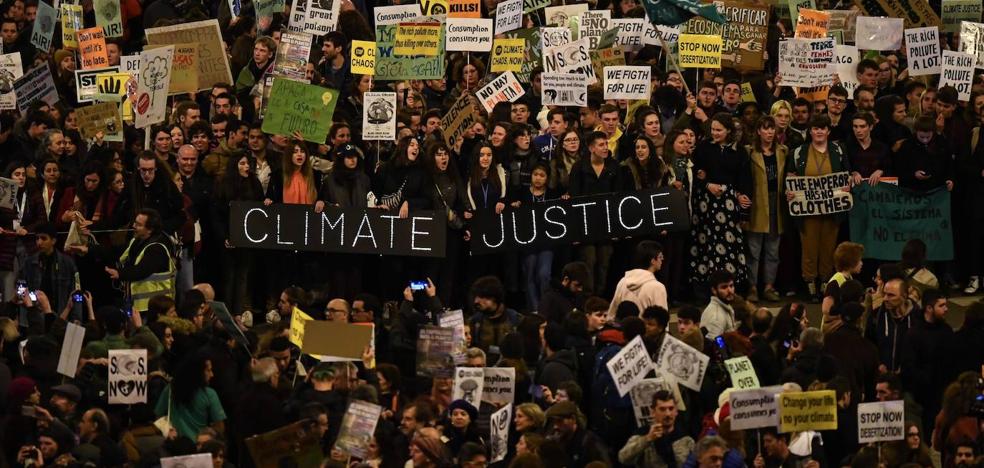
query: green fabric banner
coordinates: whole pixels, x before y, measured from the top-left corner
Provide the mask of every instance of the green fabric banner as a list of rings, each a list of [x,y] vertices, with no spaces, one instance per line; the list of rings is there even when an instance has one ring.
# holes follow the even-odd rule
[[[855,204],[850,213],[850,235],[852,241],[862,243],[865,247],[865,257],[883,260],[897,261],[906,242],[912,239],[922,239],[927,245],[928,260],[933,261],[953,260],[952,230],[950,208],[950,193],[944,189],[927,192],[916,192],[882,182],[872,187],[866,183],[851,188]]]

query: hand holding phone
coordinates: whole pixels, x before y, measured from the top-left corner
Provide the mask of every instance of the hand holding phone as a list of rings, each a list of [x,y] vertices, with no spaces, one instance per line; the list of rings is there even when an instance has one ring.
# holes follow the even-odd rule
[[[425,291],[429,283],[425,280],[415,280],[410,282],[410,287],[413,292]]]

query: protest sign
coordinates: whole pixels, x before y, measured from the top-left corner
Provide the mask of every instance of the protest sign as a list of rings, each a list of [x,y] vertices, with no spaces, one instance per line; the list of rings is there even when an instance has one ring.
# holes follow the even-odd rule
[[[365,349],[371,346],[373,339],[373,328],[365,325],[328,321],[305,321],[301,351],[307,354],[316,355],[331,358],[340,358],[335,360],[342,360],[361,361]]]
[[[362,139],[368,141],[373,140],[392,141],[396,140],[396,92],[365,92],[363,99],[363,122]]]
[[[51,46],[51,41],[57,21],[57,10],[42,0],[37,3],[36,17],[33,23],[31,35],[31,44],[33,45],[43,53],[47,53]]]
[[[337,24],[340,12],[341,0],[307,0],[303,32],[318,36],[322,36],[337,29]],[[295,2],[303,3],[304,0],[295,0]]]
[[[148,374],[147,359],[147,349],[118,349],[109,351],[108,380],[108,391],[107,396],[109,404],[126,404],[147,403],[147,378]]]
[[[551,4],[551,0],[524,0],[523,5],[523,13],[528,14],[535,11],[543,8]]]
[[[573,73],[582,75],[586,77],[589,86],[597,81],[591,61],[591,56],[589,52],[589,47],[587,39],[583,38],[555,47],[546,48],[543,53],[543,60],[544,72],[550,72]]]
[[[611,47],[603,49],[590,51],[591,63],[591,67],[595,74],[595,79],[597,83],[604,78],[604,68],[611,67],[626,66],[624,53],[620,47]]]
[[[723,48],[723,42],[721,36],[686,34],[680,34],[678,45],[679,51],[679,66],[682,68],[720,68],[721,64],[721,56]]]
[[[502,37],[509,39],[522,39],[525,41],[524,58],[521,71],[516,73],[517,79],[522,83],[531,83],[531,72],[542,63],[543,51],[541,42],[542,38],[540,33],[539,28],[527,28],[511,31],[503,34]]]
[[[276,204],[265,206],[261,203],[235,202],[232,206],[230,220],[230,243],[236,247],[259,248],[281,250],[317,251],[436,257],[443,257],[445,253],[445,230],[446,216],[441,212],[424,211],[411,213],[406,219],[377,209],[327,207],[320,213],[315,213],[312,206],[304,205]]]
[[[64,336],[57,368],[57,372],[70,378],[74,378],[76,374],[80,354],[84,340],[85,328],[74,323],[67,323],[67,327]],[[11,193],[16,196],[17,187],[15,182],[12,192],[9,187],[4,183],[4,195]],[[1,182],[5,182],[10,179],[0,179]],[[7,209],[13,209],[15,206],[11,206]],[[9,197],[2,197],[5,201]]]
[[[970,99],[975,63],[975,59],[973,55],[963,52],[956,52],[948,50],[942,50],[942,63],[940,80],[939,84],[940,88],[947,86],[953,86],[958,93],[958,100],[966,102]]]
[[[36,101],[40,100],[50,105],[56,104],[59,100],[59,96],[56,88],[47,62],[44,62],[29,70],[18,78],[13,85],[18,110],[25,115],[31,104]]]
[[[542,105],[579,106],[583,107],[587,105],[587,80],[584,75],[567,73],[546,72],[541,75],[542,93]]]
[[[225,52],[217,19],[208,20],[147,29],[146,36],[148,43],[161,45],[195,43],[199,44],[198,51],[198,72],[199,90],[211,89],[212,85],[216,83],[234,83],[230,70],[229,62]]]
[[[883,51],[890,50],[896,50],[900,48],[902,42],[904,26],[904,22],[903,18],[858,16],[856,24],[856,36],[855,41],[858,49]]]
[[[821,390],[819,391],[793,392],[780,393],[778,397],[778,404],[781,433],[798,432],[810,430],[820,431],[837,429],[837,404],[836,395],[833,390]]]
[[[120,65],[120,71],[128,73],[136,77],[139,75],[140,58],[139,54],[134,54],[132,55],[121,56]]]
[[[492,73],[503,72],[521,72],[525,54],[525,40],[521,39],[510,39],[499,38],[495,39],[490,60],[490,70]]]
[[[799,11],[803,9],[817,9],[814,0],[787,0],[788,11],[786,13],[790,18],[793,25],[797,24],[798,22]],[[782,14],[783,9],[779,8],[780,14]]]
[[[172,73],[172,64],[175,45],[155,49],[145,50],[141,53],[141,73],[137,81],[136,96],[134,104],[135,118],[135,127],[142,128],[164,121],[166,109],[167,95]]]
[[[267,133],[285,135],[290,135],[298,130],[306,141],[320,143],[325,141],[332,122],[332,118],[338,99],[339,91],[277,77],[274,80],[269,102],[263,119],[262,130]]]
[[[876,442],[901,440],[905,439],[904,401],[900,400],[893,401],[883,401],[868,403],[860,403],[857,409],[858,439],[859,443],[864,444]]]
[[[461,399],[466,401],[476,408],[481,405],[484,382],[484,368],[460,367],[455,368],[455,379],[452,394],[452,401]]]
[[[434,56],[397,57],[394,50],[397,25],[388,25],[384,26],[377,26],[376,33],[375,78],[379,81],[415,79],[419,80],[434,79],[439,79],[443,77],[445,68],[444,57],[444,42],[442,38],[438,44],[438,53]]]
[[[741,82],[741,102],[757,102],[755,96],[754,91],[750,83],[746,82]]]
[[[516,390],[515,386],[516,382],[515,368],[509,367],[498,367],[492,368],[486,367],[484,370],[484,376],[483,391],[481,401],[491,404],[498,405],[510,403],[514,400]]]
[[[794,199],[788,202],[790,215],[795,216],[817,216],[849,211],[853,205],[853,199],[848,189],[851,185],[849,172],[839,172],[821,176],[788,176],[785,181],[785,190],[794,192]]]
[[[393,51],[395,56],[400,56],[404,57],[413,56],[423,56],[430,57],[437,56],[439,51],[443,26],[439,23],[400,23],[397,25]]]
[[[422,12],[419,4],[415,3],[407,3],[409,4],[378,7],[374,8],[375,26],[393,25],[422,16]]]
[[[199,453],[197,454],[168,457],[164,457],[160,459],[161,468],[213,468],[213,459],[211,453]]]
[[[306,81],[306,65],[310,56],[313,38],[311,34],[286,31],[283,31],[277,48],[273,72],[277,75],[300,81]],[[176,47],[175,64],[177,67],[180,54]],[[197,79],[197,67],[194,71]],[[175,70],[176,75],[179,70]]]
[[[843,41],[851,43],[855,42],[856,32],[856,19],[860,12],[854,9],[848,10],[824,10],[830,17],[828,25],[828,32],[836,30],[841,32]]]
[[[750,360],[746,355],[725,360],[725,364],[729,373],[733,388],[741,390],[759,388],[760,385],[754,368]]]
[[[632,387],[645,378],[654,368],[653,363],[642,341],[641,336],[637,336],[627,344],[613,357],[605,364],[621,396],[623,396],[630,391]]]
[[[495,34],[499,34],[517,29],[522,26],[523,4],[523,0],[506,0],[499,3],[496,8],[495,21]]]
[[[121,16],[121,9],[120,0],[94,0],[93,5],[97,25],[102,27],[107,37],[113,38],[118,37],[123,37],[124,33],[123,24]]]
[[[286,31],[298,33],[302,33],[305,32],[306,18],[306,12],[307,4],[306,0],[302,0],[298,1],[294,1],[293,7],[290,11]]]
[[[604,68],[604,99],[650,100],[651,82],[650,78],[651,66],[615,66]]]
[[[19,189],[17,182],[11,179],[0,177],[0,207],[7,208],[13,210],[17,208],[17,193]]]
[[[811,39],[793,39],[779,41],[779,67],[784,86],[812,87],[829,85],[832,80],[832,71],[829,66],[833,61],[835,44],[833,38]]]
[[[491,414],[490,425],[491,431],[490,435],[491,453],[491,462],[494,463],[504,460],[508,452],[509,427],[512,421],[512,403]]]
[[[350,59],[351,65],[351,71],[353,74],[374,75],[375,70],[377,46],[375,42],[367,41],[353,40],[351,44],[351,55]]]
[[[799,12],[794,38],[816,39],[826,37],[829,26],[830,19],[830,15],[824,11],[802,8]]]
[[[546,25],[551,26],[567,26],[571,17],[578,17],[589,9],[588,3],[579,3],[570,5],[556,6],[549,6],[545,8]]]
[[[971,54],[975,57],[975,62],[974,66],[977,68],[984,68],[984,24],[964,21],[960,25],[958,51]]]
[[[982,9],[984,9],[984,4],[979,0],[942,0],[941,17],[941,32],[960,32],[960,24],[962,21],[971,22],[980,22],[982,18]]]
[[[572,42],[572,37],[571,30],[566,27],[545,27],[539,28],[541,35],[541,45],[544,47],[554,47],[563,45]]]
[[[299,309],[295,307],[292,311],[288,334],[289,341],[299,348],[303,346],[305,332],[306,330],[305,323],[314,319]]]
[[[591,10],[583,12],[580,16],[580,26],[578,38],[588,38],[589,48],[592,50],[598,49],[601,36],[610,29],[611,13],[609,10]]]
[[[199,86],[197,61],[198,59],[198,43],[189,43],[187,44],[174,44],[174,48],[171,66],[170,78],[167,89],[167,94],[170,95],[190,93],[195,93]],[[162,47],[158,45],[147,45],[143,50],[150,50]],[[292,33],[286,32],[285,35]]]
[[[61,29],[63,47],[67,50],[73,50],[78,49],[78,43],[76,34],[78,30],[83,28],[83,13],[81,5],[60,4],[60,10],[62,31]]]
[[[119,110],[118,104],[110,102],[98,102],[88,106],[83,106],[76,109],[76,115],[80,132],[83,138],[88,140],[96,137],[97,133],[102,132],[104,141],[122,141],[123,133],[123,125]]]
[[[474,99],[470,93],[463,93],[449,109],[447,113],[441,118],[441,125],[445,142],[449,147],[453,147],[454,143],[468,131],[478,119],[478,112],[474,103]]]
[[[653,405],[653,397],[659,391],[664,390],[669,391],[674,393],[674,400],[679,401],[676,395],[678,392],[672,392],[676,389],[676,385],[661,377],[644,379],[635,384],[631,389],[629,393],[633,406],[634,413],[638,427],[648,427],[652,422],[651,409]]]
[[[448,22],[449,26],[452,18],[462,18],[481,19],[481,0],[451,0],[449,5],[448,18]]]
[[[15,82],[22,76],[23,70],[19,51],[8,54],[0,55],[0,110],[10,110],[17,109],[17,97],[15,91]]]
[[[96,68],[100,68],[109,66],[104,33],[101,27],[78,30],[77,33],[82,69]]]
[[[438,316],[438,326],[445,328],[451,328],[454,330],[453,347],[452,355],[456,364],[460,365],[465,363],[467,359],[465,353],[467,349],[467,345],[465,339],[465,323],[463,314],[461,309],[444,312]]]
[[[471,248],[473,253],[485,253],[521,249],[535,249],[554,245],[626,237],[634,237],[666,231],[673,232],[689,229],[686,195],[677,190],[651,190],[629,193],[615,193],[554,200],[507,209],[499,214],[489,211],[476,212],[471,225]]]
[[[912,27],[940,26],[940,19],[935,10],[927,0],[869,0],[855,3],[864,15],[872,17],[904,18],[904,27]],[[859,49],[865,49],[859,43]]]
[[[525,90],[516,78],[513,72],[507,71],[491,80],[487,85],[477,90],[476,96],[479,100],[487,112],[491,113],[494,106],[500,102],[514,102],[524,95]]]
[[[953,259],[952,229],[950,208],[950,193],[943,188],[927,193],[908,190],[891,184],[880,183],[874,186],[860,184],[852,189],[856,206],[851,212],[849,225],[852,239],[865,245],[865,257],[870,258],[895,261],[906,242],[912,239],[920,239],[927,244],[927,261],[947,261]]]
[[[744,390],[735,390],[729,393],[729,403],[731,414],[731,425],[734,430],[742,430],[766,427],[774,427],[779,425],[778,404],[776,395],[782,392],[782,386],[772,386],[763,388]]]
[[[383,409],[380,405],[360,400],[351,400],[341,422],[341,427],[334,447],[351,456],[362,459],[366,458],[376,427]]]
[[[755,6],[741,2],[727,1],[719,4],[718,11],[728,20],[724,24],[715,22],[700,16],[694,16],[681,26],[680,32],[687,34],[721,36],[723,41],[721,56],[724,67],[732,67],[743,70],[761,69],[764,64],[763,54],[766,49],[769,23],[769,11],[767,7]],[[659,40],[654,37],[652,41],[659,47]],[[654,28],[668,28],[665,26],[655,26]]]
[[[493,26],[493,20],[477,18],[473,19],[457,18],[448,18],[447,24],[446,45],[446,50],[451,51],[488,52],[492,49]],[[525,47],[525,40],[522,45]]]
[[[670,335],[665,335],[663,344],[660,349],[657,360],[654,364],[658,372],[695,391],[699,391],[709,363],[708,356]]]
[[[654,25],[651,23],[646,23],[646,28],[643,34],[643,43],[646,45],[653,45],[658,47],[662,47],[660,36],[667,45],[671,44],[675,44],[678,42],[681,31],[679,27],[668,26],[664,25]]]
[[[834,56],[830,66],[833,67],[833,71],[838,77],[842,86],[847,90],[849,99],[853,99],[853,92],[860,84],[857,75],[857,64],[859,60],[859,54],[856,46],[842,45],[834,45]]]
[[[449,7],[448,0],[420,0],[422,12],[424,16],[438,17],[442,17],[447,14]]]
[[[119,67],[108,67],[96,69],[80,70],[78,69],[74,71],[77,102],[84,103],[92,102],[92,96],[98,92],[96,76],[101,73],[114,73],[119,72]]]
[[[453,329],[429,325],[425,325],[419,328],[416,350],[416,373],[418,377],[440,377],[447,378],[453,376],[454,363],[452,355],[453,349]]]
[[[914,76],[940,74],[940,45],[937,27],[923,27],[925,28],[906,29],[904,33],[907,55],[909,62],[909,75]]]
[[[644,19],[640,18],[617,18],[611,20],[612,27],[618,31],[615,45],[627,50],[635,51],[643,47],[642,36],[646,23]]]
[[[322,454],[320,442],[324,431],[319,430],[317,419],[305,419],[263,434],[247,438],[245,442],[252,460],[258,468],[268,468],[285,466],[304,467],[320,466],[324,458]]]
[[[134,119],[132,103],[129,98],[128,90],[135,90],[137,85],[136,80],[130,73],[101,73],[96,76],[97,86],[97,92],[93,96],[93,100],[101,102],[112,102],[118,104],[122,120],[132,122]]]

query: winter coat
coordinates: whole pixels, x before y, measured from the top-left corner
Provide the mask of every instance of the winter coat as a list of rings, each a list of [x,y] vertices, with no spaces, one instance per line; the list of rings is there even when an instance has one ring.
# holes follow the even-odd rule
[[[619,306],[622,302],[629,301],[634,303],[638,306],[640,313],[650,306],[659,306],[669,310],[667,298],[667,292],[665,286],[656,279],[653,273],[645,269],[634,269],[626,272],[624,277],[618,282],[608,313],[609,320],[613,320]]]
[[[784,218],[788,211],[785,193],[785,180],[786,174],[784,170],[788,151],[785,145],[776,145],[774,156],[776,160],[777,168],[778,187],[769,187],[763,152],[759,150],[752,150],[751,146],[746,147],[749,154],[753,184],[751,196],[752,202],[748,232],[765,233],[770,232],[770,214],[777,213],[777,234],[783,234]],[[769,197],[770,190],[775,191],[777,194],[774,207]]]
[[[573,350],[563,349],[546,358],[540,362],[534,376],[534,383],[537,385],[546,385],[552,392],[556,393],[560,383],[568,381],[576,381],[578,367],[576,354]]]

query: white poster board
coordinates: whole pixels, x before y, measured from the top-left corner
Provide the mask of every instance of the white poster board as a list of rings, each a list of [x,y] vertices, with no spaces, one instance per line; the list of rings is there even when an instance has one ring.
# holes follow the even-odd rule
[[[905,435],[904,400],[882,402],[862,403],[858,405],[858,441],[863,444],[875,442],[903,440]]]
[[[654,365],[644,344],[641,336],[637,336],[628,343],[614,356],[605,364],[621,396],[625,396],[636,384],[644,379],[654,369]]]
[[[931,75],[940,73],[941,66],[940,59],[940,45],[938,28],[933,27],[906,29],[904,34],[907,54],[909,62],[909,76]]]
[[[709,362],[708,356],[670,335],[666,335],[658,356],[655,366],[658,371],[675,379],[679,384],[696,391],[700,390]]]
[[[373,140],[396,141],[396,92],[366,92],[363,99],[363,140]]]
[[[147,350],[141,349],[121,349],[119,350],[109,350],[108,381],[108,391],[107,396],[109,404],[126,404],[147,403],[147,378],[148,374],[147,359]]]

